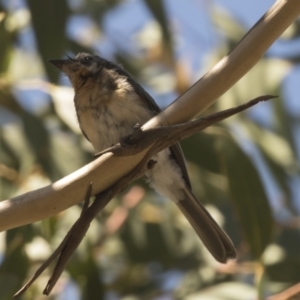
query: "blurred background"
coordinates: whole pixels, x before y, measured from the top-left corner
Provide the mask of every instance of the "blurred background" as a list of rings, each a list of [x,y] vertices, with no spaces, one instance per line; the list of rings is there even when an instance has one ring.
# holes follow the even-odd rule
[[[300,76],[300,24],[298,18],[269,50],[257,65],[215,104],[204,115],[237,105],[264,94],[279,95],[277,99],[259,105],[189,138],[182,142],[194,191],[214,217],[230,236],[237,248],[238,259],[225,265],[217,263],[204,248],[191,227],[173,204],[150,190],[142,180],[134,183],[121,195],[115,198],[97,218],[48,299],[62,300],[175,299],[229,299],[300,299],[277,294],[300,281],[300,237],[299,233],[300,189],[299,165],[300,133],[300,104],[298,100]],[[183,93],[221,58],[225,56],[275,1],[271,0],[242,1],[238,0],[85,0],[0,0],[0,192],[2,200],[48,185],[93,160],[93,149],[80,133],[73,106],[73,91],[67,79],[48,63],[48,59],[73,56],[82,51],[95,53],[121,64],[149,92],[163,109]],[[0,234],[0,300],[9,299],[53,251],[80,214],[80,205],[51,218]],[[41,293],[49,276],[48,269],[20,299],[47,299]]]

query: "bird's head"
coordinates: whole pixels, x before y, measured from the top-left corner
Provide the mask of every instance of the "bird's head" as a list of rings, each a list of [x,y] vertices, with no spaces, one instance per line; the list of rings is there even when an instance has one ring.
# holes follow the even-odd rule
[[[85,53],[80,53],[74,58],[69,57],[66,59],[52,59],[48,61],[58,68],[65,74],[67,75],[75,89],[81,86],[89,79],[95,78],[100,71],[106,61],[102,58],[96,55]]]

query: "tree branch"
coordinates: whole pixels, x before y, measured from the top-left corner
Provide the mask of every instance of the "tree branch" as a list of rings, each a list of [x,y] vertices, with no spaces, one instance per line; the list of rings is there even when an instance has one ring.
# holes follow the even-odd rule
[[[13,297],[16,298],[23,294],[52,262],[58,257],[58,260],[51,276],[43,293],[49,295],[63,271],[67,263],[83,239],[92,221],[97,215],[107,204],[113,197],[125,189],[130,182],[142,176],[147,170],[151,169],[154,165],[148,162],[155,153],[155,149],[152,147],[140,163],[127,175],[123,177],[114,185],[103,192],[97,195],[93,203],[89,207],[89,201],[92,189],[92,182],[88,187],[85,197],[84,205],[80,217],[71,228],[61,243],[53,253],[38,269],[33,276]]]
[[[104,154],[112,152],[116,156],[130,156],[135,155],[153,145],[151,149],[155,149],[155,153],[156,153],[204,129],[233,115],[243,111],[253,106],[262,101],[266,101],[278,97],[271,95],[265,95],[256,98],[242,105],[215,113],[197,120],[181,124],[157,127],[146,130],[137,130],[132,134],[122,139],[119,143],[96,154],[95,157],[99,157]]]
[[[274,96],[261,96],[235,108],[228,109],[208,116],[204,118],[188,123],[152,129],[145,131],[138,130],[123,140],[127,143],[126,144],[122,143],[112,147],[107,150],[121,156],[134,154],[145,149],[149,149],[149,145],[153,144],[150,149],[136,168],[127,175],[123,177],[115,184],[103,192],[97,195],[95,201],[89,207],[89,199],[91,195],[92,185],[90,184],[86,193],[84,204],[81,215],[72,227],[56,250],[42,265],[35,273],[33,277],[13,296],[17,297],[24,293],[48,266],[53,261],[59,256],[57,263],[45,289],[44,294],[49,295],[64,269],[67,263],[77,248],[84,237],[92,221],[97,215],[107,204],[112,198],[127,187],[130,182],[140,177],[150,168],[155,164],[149,164],[149,161],[153,155],[177,142],[182,139],[198,131],[202,130],[215,123],[225,119],[254,105],[261,101],[265,101],[274,98]],[[105,151],[98,154],[101,155],[105,154]]]

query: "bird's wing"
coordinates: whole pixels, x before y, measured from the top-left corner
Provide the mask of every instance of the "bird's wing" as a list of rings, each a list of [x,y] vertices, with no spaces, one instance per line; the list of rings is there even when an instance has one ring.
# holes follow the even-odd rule
[[[181,169],[182,173],[182,175],[188,187],[191,189],[191,185],[184,157],[183,152],[179,143],[177,143],[170,147],[170,148],[172,156],[177,163]],[[131,84],[132,84],[134,88],[136,93],[138,94],[141,99],[145,100],[150,110],[154,112],[156,114],[158,114],[161,110],[157,104],[151,96],[138,84],[131,78],[130,77]]]

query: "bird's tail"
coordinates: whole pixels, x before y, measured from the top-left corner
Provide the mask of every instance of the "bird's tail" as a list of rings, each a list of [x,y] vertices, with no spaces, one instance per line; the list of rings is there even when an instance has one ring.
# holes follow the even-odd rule
[[[197,199],[193,194],[191,190],[186,187],[184,191],[186,197],[182,200],[177,202],[177,205],[193,227],[198,235],[215,259],[222,263],[226,263],[228,259],[232,259],[236,258],[236,251],[232,242],[225,232],[218,225],[205,208]]]

